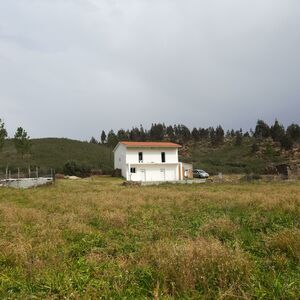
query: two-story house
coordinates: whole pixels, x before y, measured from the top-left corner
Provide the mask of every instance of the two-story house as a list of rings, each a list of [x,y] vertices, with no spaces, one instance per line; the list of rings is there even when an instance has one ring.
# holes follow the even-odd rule
[[[118,143],[114,150],[114,169],[121,169],[122,175],[126,180],[131,181],[175,181],[184,179],[187,175],[187,169],[184,168],[184,164],[178,161],[178,149],[182,146],[177,144],[169,142],[135,142],[123,141]],[[191,170],[188,170],[189,174]]]

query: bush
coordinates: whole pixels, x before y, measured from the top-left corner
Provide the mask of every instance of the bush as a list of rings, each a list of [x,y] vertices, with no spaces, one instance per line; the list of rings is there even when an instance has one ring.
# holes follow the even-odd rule
[[[64,165],[63,172],[65,175],[82,177],[86,177],[90,176],[91,172],[91,167],[85,164],[79,164],[78,162],[74,161],[69,161]]]
[[[286,150],[291,150],[293,147],[293,142],[292,138],[288,135],[287,134],[283,136],[280,140],[281,147]]]
[[[252,154],[253,153],[255,153],[259,151],[259,147],[257,143],[255,142],[254,142],[251,147]]]

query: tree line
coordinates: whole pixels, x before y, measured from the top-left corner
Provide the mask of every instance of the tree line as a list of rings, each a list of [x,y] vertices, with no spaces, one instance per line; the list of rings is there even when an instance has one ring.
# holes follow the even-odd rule
[[[95,137],[91,138],[90,143],[97,144],[103,144],[113,148],[120,141],[169,141],[184,144],[195,142],[210,142],[213,147],[216,147],[224,144],[225,140],[232,140],[237,147],[242,144],[245,138],[252,138],[257,141],[268,138],[272,138],[274,141],[279,143],[281,147],[287,150],[292,149],[294,144],[300,142],[300,126],[293,123],[286,128],[276,119],[274,123],[270,127],[264,120],[258,120],[254,131],[252,130],[244,132],[243,129],[237,130],[228,130],[225,132],[222,126],[202,128],[203,127],[189,129],[188,127],[182,124],[168,125],[168,126],[163,123],[153,123],[148,131],[141,124],[140,127],[134,127],[130,130],[119,129],[116,133],[113,129],[107,133],[103,130],[98,141]]]
[[[30,137],[27,133],[22,127],[18,127],[16,131],[13,139],[15,148],[18,154],[24,157],[25,154],[29,154],[31,149],[31,146]],[[5,140],[8,136],[7,131],[5,127],[5,123],[0,118],[0,151],[3,149]]]

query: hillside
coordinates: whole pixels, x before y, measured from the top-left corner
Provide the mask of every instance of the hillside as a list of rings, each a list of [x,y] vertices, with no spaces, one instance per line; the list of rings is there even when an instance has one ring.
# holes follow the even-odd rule
[[[262,173],[265,171],[266,167],[272,164],[278,164],[288,162],[295,158],[292,154],[292,152],[287,152],[281,151],[280,147],[270,140],[266,140],[258,145],[259,149],[256,153],[252,151],[253,139],[249,139],[244,141],[242,145],[238,146],[229,141],[225,142],[224,145],[217,147],[211,147],[210,143],[204,143],[192,144],[182,151],[182,160],[188,162],[188,161],[192,162],[195,168],[202,168],[213,174],[217,174],[218,172],[227,173]]]
[[[259,149],[256,153],[252,151],[253,139],[245,139],[242,145],[236,146],[231,141],[227,141],[221,146],[213,148],[209,142],[191,143],[184,146],[180,151],[180,160],[187,162],[192,162],[195,168],[202,168],[212,174],[217,174],[218,172],[227,173],[260,173],[264,172],[265,168],[272,163],[277,164],[289,161],[293,159],[299,162],[300,149],[296,148],[292,151],[288,152],[281,151],[279,147],[270,140],[266,140],[259,144]],[[59,172],[61,172],[64,165],[67,161],[72,160],[89,165],[94,168],[98,168],[110,172],[113,168],[113,157],[112,148],[106,146],[62,138],[44,138],[42,139],[33,139],[31,154],[23,159],[16,153],[12,140],[7,140],[2,152],[0,154],[0,171],[3,171],[8,164],[12,170],[19,168],[27,168],[29,164],[33,167],[38,166],[43,169],[48,169],[52,168]]]
[[[62,138],[45,138],[41,139],[35,139],[31,140],[32,144],[31,155],[24,157],[24,159],[17,155],[12,140],[7,140],[2,152],[0,154],[0,168],[3,169],[8,165],[13,169],[18,167],[25,168],[30,164],[32,166],[38,166],[45,169],[53,168],[60,172],[67,161],[72,160],[78,161],[78,162],[90,165],[95,168],[101,168],[104,170],[111,170],[113,166],[112,163],[112,153],[111,149],[101,145],[97,145],[86,142],[84,142]]]

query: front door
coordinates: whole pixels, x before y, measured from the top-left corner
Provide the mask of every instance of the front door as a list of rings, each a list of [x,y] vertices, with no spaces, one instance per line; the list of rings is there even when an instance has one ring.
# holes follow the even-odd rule
[[[161,181],[165,181],[166,179],[166,174],[165,169],[160,169],[160,175]]]
[[[146,181],[146,170],[145,169],[141,169],[140,171],[140,175],[141,181]]]

